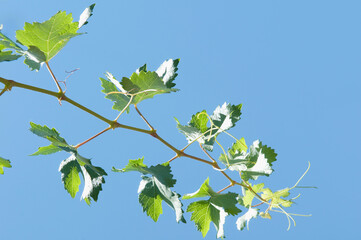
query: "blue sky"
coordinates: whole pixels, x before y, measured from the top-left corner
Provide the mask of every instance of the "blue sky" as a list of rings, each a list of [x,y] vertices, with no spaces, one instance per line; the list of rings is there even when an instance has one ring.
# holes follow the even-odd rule
[[[258,138],[277,151],[278,159],[274,166],[275,172],[268,178],[264,177],[259,179],[274,190],[292,186],[311,163],[311,170],[301,182],[302,186],[317,186],[319,189],[298,189],[293,196],[302,193],[289,212],[313,215],[310,217],[296,217],[297,226],[287,231],[287,220],[283,214],[274,214],[272,220],[258,219],[250,221],[250,230],[238,231],[235,226],[236,217],[226,217],[225,232],[228,239],[252,238],[291,239],[338,239],[346,234],[348,239],[361,238],[361,213],[357,204],[361,199],[359,188],[361,116],[360,103],[361,52],[360,1],[135,1],[103,1],[96,4],[94,15],[84,29],[88,34],[73,39],[50,63],[58,79],[64,79],[70,70],[81,68],[67,80],[67,95],[108,118],[115,118],[118,113],[111,109],[112,103],[101,94],[100,79],[107,70],[119,78],[129,75],[146,62],[149,69],[154,70],[167,58],[181,58],[176,82],[180,92],[158,96],[138,106],[156,128],[161,136],[179,148],[186,146],[186,139],[178,132],[173,116],[185,124],[196,111],[205,109],[211,112],[224,102],[243,103],[242,120],[229,132],[238,137],[244,137],[249,145]],[[105,128],[106,124],[66,103],[59,107],[56,99],[20,89],[15,90],[0,97],[0,156],[11,159],[13,167],[0,176],[1,237],[8,240],[29,239],[202,239],[201,235],[190,220],[190,213],[186,214],[187,224],[177,224],[172,211],[164,205],[164,212],[156,223],[143,213],[136,196],[140,177],[137,173],[118,174],[110,171],[112,166],[123,167],[129,160],[144,156],[149,165],[164,162],[173,157],[173,152],[149,136],[124,130],[110,131],[80,148],[81,153],[109,172],[98,202],[89,206],[79,201],[80,193],[73,200],[62,186],[58,165],[67,157],[66,153],[35,157],[28,156],[47,142],[28,131],[30,121],[56,128],[71,143],[79,143]],[[15,31],[23,28],[24,22],[45,21],[59,10],[71,11],[76,21],[82,10],[94,2],[88,1],[23,1],[1,0],[0,22],[4,27],[2,32],[14,39]],[[219,190],[229,182],[209,167],[185,158],[173,161],[172,170],[177,180],[176,191],[182,194],[194,192],[208,176],[211,186]],[[15,62],[0,64],[1,77],[49,89],[56,90],[53,82],[45,68],[33,73],[19,60]],[[130,114],[122,117],[120,123],[146,128],[133,109]],[[212,226],[205,239],[216,239],[216,232]],[[203,157],[202,152],[191,146],[190,152]],[[235,186],[231,192],[241,192]],[[232,143],[228,138],[224,138],[225,143]],[[216,150],[213,156],[217,157],[220,151]]]

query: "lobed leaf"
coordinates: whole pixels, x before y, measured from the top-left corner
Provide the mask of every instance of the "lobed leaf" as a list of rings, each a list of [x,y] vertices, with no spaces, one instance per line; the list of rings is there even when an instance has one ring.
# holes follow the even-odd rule
[[[80,180],[79,173],[81,173],[83,177],[84,181],[84,188],[81,196],[81,200],[85,200],[88,205],[89,205],[92,199],[97,202],[99,193],[102,189],[102,184],[105,183],[104,176],[108,174],[101,168],[92,165],[91,161],[87,158],[87,163],[83,163],[85,158],[76,153],[72,153],[70,157],[60,163],[59,170],[62,174],[61,177],[64,187],[73,198],[79,190]]]
[[[276,160],[277,155],[272,148],[262,144],[263,143],[258,140],[251,145],[248,153],[246,153],[242,147],[237,147],[237,143],[233,145],[231,149],[228,149],[227,155],[221,154],[219,160],[223,163],[228,166],[230,170],[240,172],[243,180],[247,181],[250,179],[256,180],[260,176],[269,176],[273,171],[272,167],[272,163]]]
[[[246,189],[245,192],[244,196],[238,199],[238,201],[241,205],[246,207],[248,208],[252,206],[253,198],[254,200],[255,194],[253,192],[258,193],[262,192],[264,185],[264,183],[262,183],[255,185],[252,186],[252,184],[248,183],[250,185],[254,192]]]
[[[79,173],[82,174],[84,182],[84,187],[81,198],[82,200],[84,199],[87,204],[90,204],[91,200],[97,201],[99,193],[102,189],[102,184],[105,183],[104,176],[108,174],[101,168],[94,166],[91,162],[91,160],[81,156],[78,152],[76,148],[70,145],[60,136],[59,132],[54,129],[51,129],[46,126],[42,126],[34,123],[30,123],[31,126],[30,131],[39,136],[49,140],[52,144],[45,147],[40,147],[36,153],[32,154],[32,156],[37,155],[45,155],[55,153],[59,151],[64,151],[68,152],[72,155],[65,160],[62,161],[59,167],[59,171],[62,173],[61,178],[65,188],[73,199],[79,190],[80,180]]]
[[[280,206],[286,207],[290,207],[293,203],[292,200],[287,200],[282,198],[288,197],[290,194],[290,188],[286,188],[281,190],[279,190],[274,193],[268,188],[264,189],[263,190],[263,194],[260,196],[267,201],[271,200],[271,207],[269,208],[277,208]]]
[[[146,64],[136,70],[136,72],[132,74],[130,78],[123,77],[120,83],[112,74],[107,72],[105,75],[107,79],[100,78],[103,88],[102,92],[106,94],[106,98],[111,100],[114,102],[113,109],[122,111],[128,104],[131,100],[131,104],[138,104],[144,100],[155,97],[155,95],[177,91],[177,89],[171,88],[176,85],[173,82],[177,74],[176,72],[179,59],[175,60],[170,59],[166,61],[154,72],[147,71]],[[133,95],[133,99],[131,99],[131,95]],[[130,112],[128,108],[126,112]]]
[[[185,135],[189,143],[190,143],[196,140],[208,151],[213,151],[213,146],[215,142],[217,136],[224,131],[228,130],[233,127],[234,127],[236,122],[240,120],[242,104],[234,105],[225,103],[221,106],[218,106],[208,120],[208,115],[205,110],[196,114],[192,116],[191,120],[188,125],[182,125],[178,122],[177,126],[181,133]],[[207,126],[208,122],[211,122],[211,126]]]
[[[159,216],[163,212],[162,207],[162,201],[166,202],[176,213],[176,221],[179,222],[180,221],[185,222],[183,215],[182,204],[179,199],[180,195],[170,189],[172,187],[175,185],[176,181],[171,173],[171,169],[168,163],[148,167],[143,163],[144,157],[136,160],[130,160],[126,167],[122,169],[117,169],[113,167],[113,172],[124,172],[137,171],[143,174],[148,174],[152,177],[142,176],[142,180],[140,183],[138,191],[139,195],[139,201],[143,208],[143,211],[147,213],[155,222],[158,220]]]
[[[41,59],[41,54],[35,50],[35,47],[30,47],[27,51],[23,50],[20,46],[13,41],[2,33],[1,34],[2,25],[0,28],[0,62],[3,61],[10,61],[15,60],[22,56],[26,57],[25,58],[25,64],[27,64],[31,70],[39,70],[40,68],[40,62],[37,58]],[[8,51],[2,51],[5,50],[8,49]]]
[[[32,46],[36,48],[43,53],[44,53],[45,59],[41,59],[47,61],[52,59],[67,43],[70,39],[81,34],[77,33],[78,27],[78,23],[73,21],[72,14],[68,14],[64,11],[59,11],[59,12],[46,21],[41,23],[35,22],[31,24],[29,23],[25,23],[24,30],[20,30],[16,31],[16,38],[21,44],[30,48]]]
[[[7,167],[5,168],[10,168],[12,167],[11,164],[10,160],[5,159],[1,157],[0,158],[0,174],[4,174],[4,169],[2,168]]]
[[[197,191],[191,194],[187,194],[183,196],[183,199],[190,199],[204,197],[209,197],[209,200],[203,200],[191,203],[187,208],[187,212],[192,212],[191,220],[194,221],[197,228],[202,234],[204,238],[209,230],[210,222],[213,222],[216,228],[217,232],[217,237],[224,237],[223,226],[225,222],[225,217],[229,214],[236,215],[242,211],[236,207],[238,194],[229,192],[225,194],[217,193],[209,186],[209,179],[207,178],[206,180]]]

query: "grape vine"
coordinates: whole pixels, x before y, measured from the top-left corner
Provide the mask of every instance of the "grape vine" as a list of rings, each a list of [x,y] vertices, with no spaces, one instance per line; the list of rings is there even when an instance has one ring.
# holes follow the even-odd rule
[[[188,124],[182,124],[176,119],[178,131],[184,135],[189,144],[179,150],[158,134],[156,129],[140,110],[141,102],[160,94],[177,92],[175,81],[180,59],[169,59],[163,62],[156,71],[147,70],[147,65],[140,66],[130,77],[123,77],[119,82],[114,75],[108,72],[100,79],[102,90],[106,98],[113,102],[113,109],[120,112],[114,120],[105,117],[69,98],[56,77],[48,62],[64,48],[70,39],[83,34],[79,30],[86,24],[93,13],[95,3],[84,10],[77,22],[73,21],[73,16],[61,10],[45,22],[25,23],[24,29],[16,31],[16,41],[11,40],[0,31],[0,62],[11,61],[24,57],[24,63],[32,70],[39,71],[44,64],[56,86],[57,92],[0,77],[3,87],[0,92],[0,96],[17,87],[55,97],[60,104],[66,102],[102,121],[108,126],[103,130],[80,143],[69,144],[56,129],[30,122],[30,131],[36,135],[48,140],[50,144],[39,148],[32,156],[53,154],[62,151],[69,153],[69,157],[60,163],[59,170],[65,189],[73,199],[79,191],[80,183],[85,182],[80,198],[90,205],[92,201],[97,201],[107,174],[106,170],[92,164],[91,160],[79,154],[78,149],[88,142],[113,129],[121,128],[150,135],[162,143],[176,154],[173,158],[153,166],[146,165],[144,157],[131,160],[122,168],[112,167],[114,174],[135,171],[142,174],[138,190],[140,203],[144,212],[156,222],[163,211],[162,206],[164,201],[175,213],[176,221],[186,223],[183,207],[183,200],[191,201],[186,209],[191,215],[191,219],[204,237],[209,230],[212,221],[217,231],[217,238],[223,238],[225,220],[228,215],[239,216],[236,222],[237,230],[242,230],[249,225],[250,220],[259,217],[270,219],[272,213],[283,213],[290,223],[295,223],[294,216],[310,216],[306,215],[288,213],[285,209],[291,207],[298,196],[290,198],[291,190],[295,189],[308,170],[310,165],[293,187],[289,187],[276,191],[266,188],[264,183],[252,183],[262,177],[271,175],[277,155],[273,149],[257,140],[248,146],[244,138],[237,138],[228,132],[241,118],[242,104],[236,105],[225,103],[217,107],[212,114],[204,110],[192,115]],[[208,165],[228,180],[230,184],[217,191],[212,189],[209,178],[193,193],[181,195],[174,190],[176,182],[171,169],[172,162],[179,158],[189,158]],[[132,107],[149,129],[140,128],[120,123],[121,116],[130,112]],[[227,135],[235,142],[227,150],[218,139],[219,135]],[[193,144],[198,144],[205,157],[194,156],[186,150]],[[4,174],[4,168],[12,168],[11,161],[0,157],[0,174]],[[213,147],[219,147],[223,153],[216,159],[213,155]],[[240,178],[234,179],[229,175],[229,171],[238,172]],[[239,186],[238,192],[225,192],[235,186]]]

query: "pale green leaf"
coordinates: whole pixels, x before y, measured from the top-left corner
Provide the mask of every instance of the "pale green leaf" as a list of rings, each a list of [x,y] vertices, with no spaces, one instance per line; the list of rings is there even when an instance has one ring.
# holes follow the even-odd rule
[[[48,61],[54,57],[67,43],[71,38],[81,34],[77,33],[78,27],[78,23],[73,21],[72,15],[68,14],[64,11],[60,11],[48,20],[42,23],[34,22],[33,24],[25,23],[24,30],[20,30],[16,31],[16,37],[19,42],[23,45],[28,47],[33,46],[37,48],[44,53],[45,57],[45,61]]]
[[[258,193],[262,192],[264,185],[264,183],[262,183],[255,185],[252,186],[250,183],[248,183],[253,190],[254,192],[247,189],[246,189],[245,193],[243,197],[239,199],[239,203],[244,206],[246,207],[250,207],[252,206],[252,202],[255,197],[255,193],[253,192]]]
[[[263,194],[260,196],[267,201],[271,200],[271,208],[277,208],[280,206],[286,207],[290,207],[293,203],[293,201],[284,199],[282,198],[288,197],[290,194],[290,188],[287,188],[277,191],[274,193],[268,188],[264,189],[263,190]]]

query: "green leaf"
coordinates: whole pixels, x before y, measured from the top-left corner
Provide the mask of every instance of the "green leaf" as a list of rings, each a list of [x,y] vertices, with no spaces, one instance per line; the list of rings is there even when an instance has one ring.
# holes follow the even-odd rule
[[[156,222],[160,214],[162,214],[162,201],[166,202],[176,213],[176,221],[179,222],[180,221],[185,222],[183,215],[182,204],[179,199],[180,195],[170,189],[172,187],[175,185],[176,181],[171,173],[171,169],[168,163],[148,167],[143,163],[144,157],[136,160],[130,160],[126,167],[122,169],[117,169],[113,167],[113,172],[126,172],[135,171],[139,172],[143,174],[148,174],[153,177],[142,176],[142,180],[140,183],[138,191],[139,195],[139,201],[142,206],[144,211]]]
[[[45,57],[44,53],[40,51],[37,47],[31,46],[29,47],[27,51],[23,50],[22,47],[21,47],[9,38],[3,34],[1,32],[1,28],[0,31],[0,48],[12,50],[21,55],[12,54],[13,58],[23,56],[25,57],[25,59],[24,63],[32,70],[39,70],[41,65],[42,64],[40,63],[45,61]],[[6,51],[3,55],[7,55]]]
[[[131,99],[131,95],[134,95],[131,104],[137,104],[146,99],[152,98],[156,95],[164,93],[169,93],[178,90],[171,87],[176,86],[173,82],[177,74],[176,72],[179,59],[175,60],[170,59],[164,62],[157,71],[153,72],[147,71],[146,64],[136,70],[136,72],[132,74],[130,78],[123,77],[120,83],[111,73],[107,72],[105,75],[107,79],[100,78],[103,88],[102,92],[106,94],[106,98],[112,100],[114,103],[113,109],[121,111],[127,106]],[[126,112],[130,112],[128,108]]]
[[[1,45],[0,46],[0,62],[6,61],[10,61],[17,60],[20,56],[21,58],[21,55],[13,54],[13,52],[11,51],[4,51],[5,47]]]
[[[12,167],[9,160],[5,159],[0,157],[0,174],[4,174],[4,169],[3,169],[4,167],[9,168],[11,168]]]
[[[99,193],[102,189],[102,184],[105,183],[104,176],[108,174],[101,168],[92,165],[91,160],[81,156],[78,152],[76,148],[68,144],[55,129],[51,129],[46,126],[42,126],[31,122],[31,126],[30,130],[35,134],[52,142],[52,144],[48,146],[39,148],[37,152],[32,155],[49,154],[54,153],[62,150],[70,153],[72,155],[68,158],[60,163],[59,170],[62,174],[62,182],[64,183],[64,187],[73,198],[79,190],[80,180],[79,173],[82,174],[84,181],[84,187],[81,199],[84,199],[87,204],[90,204],[91,200],[97,201]]]
[[[230,170],[240,172],[243,180],[247,181],[250,179],[256,180],[260,176],[269,176],[273,171],[272,167],[272,163],[276,160],[277,155],[272,148],[262,144],[258,139],[251,145],[248,153],[238,148],[234,144],[231,149],[228,150],[227,156],[223,154],[220,156],[219,160],[229,167]]]
[[[46,155],[52,154],[57,152],[62,151],[62,149],[52,144],[51,145],[43,147],[39,147],[37,152],[34,153],[29,156]]]
[[[1,32],[2,28],[3,28],[1,24],[0,26],[0,62],[5,61],[12,61],[17,59],[22,56],[17,54],[16,54],[12,51],[22,51],[22,48],[20,47],[14,42],[9,38],[2,33]],[[8,50],[9,51],[4,51],[4,50]]]
[[[203,145],[204,148],[209,151],[213,151],[213,146],[215,142],[216,137],[221,133],[233,127],[240,118],[242,105],[234,105],[225,103],[221,106],[218,106],[210,117],[212,123],[211,126],[207,126],[208,120],[207,114],[205,110],[196,114],[192,116],[191,120],[188,125],[181,125],[179,121],[177,126],[181,133],[185,135],[189,143],[190,143],[196,140]]]
[[[123,77],[121,84],[124,90],[132,94],[136,94],[133,99],[132,104],[137,104],[146,99],[153,98],[156,94],[169,93],[173,90],[167,87],[160,76],[155,72],[146,72],[142,71],[138,74],[134,72],[130,78]]]
[[[247,189],[245,192],[244,196],[241,198],[239,198],[239,203],[247,208],[252,206],[252,202],[255,196],[255,194],[251,191]],[[248,183],[251,187],[255,193],[259,193],[262,192],[264,185],[264,183],[261,183],[253,186],[249,183]]]
[[[190,199],[204,197],[209,197],[209,200],[203,200],[191,203],[187,208],[187,212],[192,212],[191,220],[194,221],[199,231],[202,232],[204,238],[209,230],[210,222],[213,222],[216,228],[217,232],[217,237],[224,237],[223,226],[225,222],[225,217],[229,214],[236,215],[242,211],[236,207],[238,194],[229,192],[225,194],[217,193],[209,186],[209,179],[207,179],[195,193],[183,195],[183,199]]]
[[[259,214],[259,213],[257,209],[249,208],[249,209],[245,214],[238,218],[236,222],[237,228],[239,230],[243,230],[246,225],[247,225],[247,229],[249,229],[249,222],[252,218],[256,218]]]
[[[105,98],[109,99],[114,102],[113,109],[116,110],[121,111],[126,107],[130,100],[130,98],[122,93],[123,92],[119,90],[114,83],[115,83],[119,84],[118,88],[119,87],[121,87],[119,82],[115,79],[113,75],[109,73],[106,73],[106,77],[107,77],[109,81],[106,80],[102,78],[100,78],[102,85],[101,85],[103,88],[102,92],[106,94]],[[129,108],[127,108],[127,113],[129,113]]]
[[[71,196],[73,199],[79,190],[79,186],[81,182],[80,180],[79,173],[81,171],[80,166],[76,159],[75,155],[73,155],[67,159],[60,164],[59,170],[61,173],[61,178],[65,188]]]
[[[93,15],[92,13],[95,6],[95,4],[93,4],[91,5],[83,11],[81,15],[80,16],[78,27],[79,28],[80,28],[88,23],[88,19]]]
[[[87,204],[90,204],[91,199],[97,201],[99,193],[102,189],[102,184],[105,183],[104,176],[108,174],[100,167],[93,166],[90,160],[84,161],[85,158],[76,153],[77,154],[73,154],[68,158],[60,163],[59,170],[62,174],[62,182],[64,183],[64,187],[73,198],[74,198],[79,189],[80,182],[79,171],[82,175],[84,180],[84,188],[82,193],[81,200],[85,200]]]
[[[23,45],[28,47],[33,46],[37,48],[44,53],[46,62],[52,59],[67,43],[71,38],[81,34],[77,33],[78,27],[78,23],[73,21],[72,15],[68,14],[64,11],[60,11],[48,20],[42,23],[34,22],[33,24],[25,23],[24,30],[20,30],[16,31],[16,37],[19,42]]]

